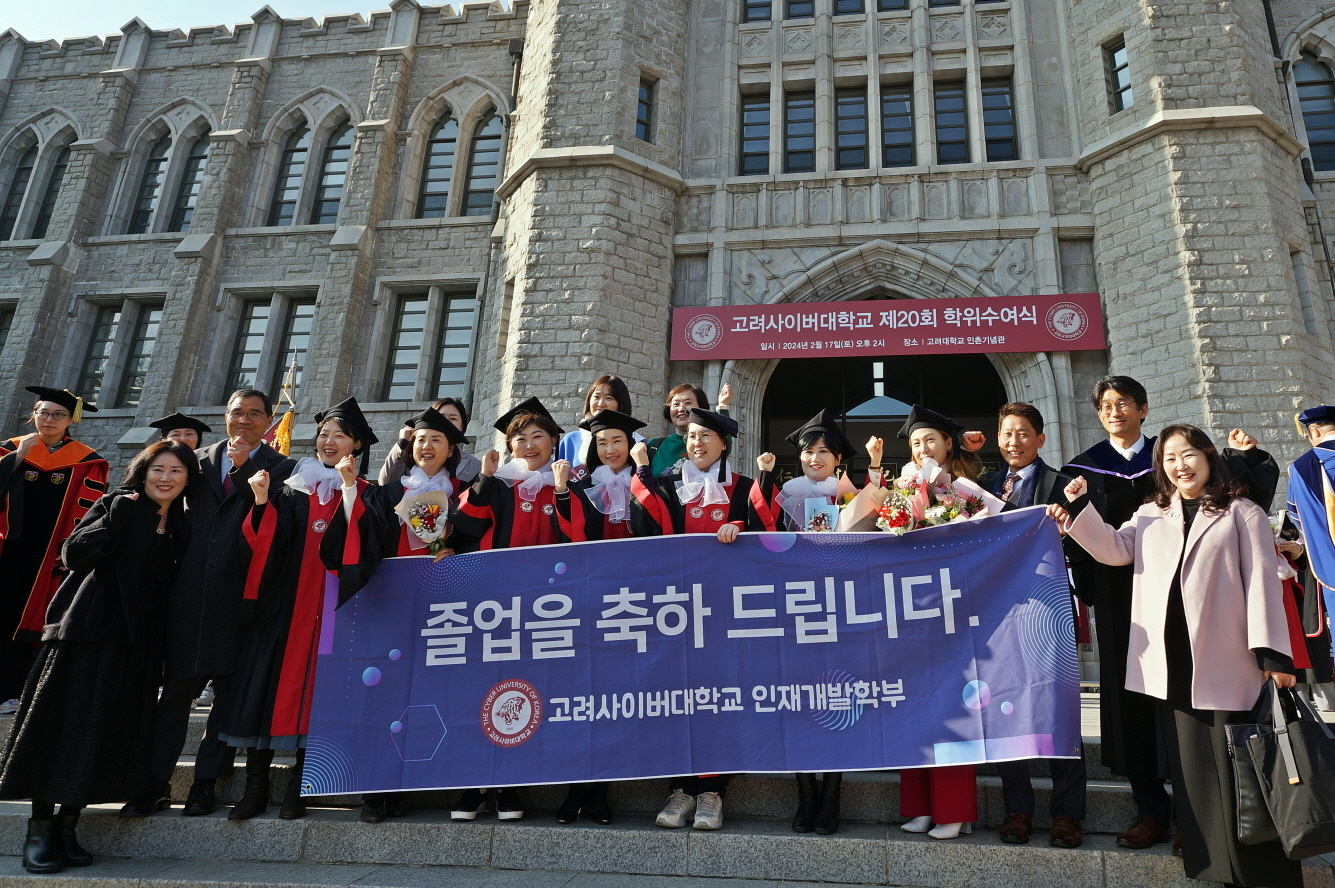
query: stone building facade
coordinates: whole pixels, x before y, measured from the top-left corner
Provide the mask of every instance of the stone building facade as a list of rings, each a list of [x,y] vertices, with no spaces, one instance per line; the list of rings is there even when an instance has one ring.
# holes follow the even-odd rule
[[[1085,392],[1106,371],[1139,376],[1152,390],[1151,422],[1191,421],[1217,434],[1243,425],[1285,460],[1300,451],[1290,419],[1298,408],[1335,397],[1331,242],[1335,221],[1335,9],[1307,0],[1203,0],[1166,4],[1081,0],[519,0],[436,6],[394,0],[388,11],[284,21],[267,6],[241,24],[163,32],[135,18],[114,36],[33,42],[12,31],[0,35],[0,396],[12,430],[31,404],[22,386],[39,382],[77,389],[100,406],[78,432],[118,464],[152,435],[145,423],[175,409],[220,420],[225,393],[242,381],[274,391],[293,361],[301,372],[298,439],[311,437],[310,414],[351,393],[364,403],[386,442],[402,417],[446,393],[468,399],[485,449],[491,420],[519,398],[537,393],[569,428],[586,385],[606,371],[626,378],[641,416],[654,422],[661,393],[680,380],[734,385],[747,456],[766,444],[764,402],[778,361],[672,362],[667,358],[671,308],[684,305],[1101,292],[1107,321],[1108,351],[989,355],[1004,396],[1035,402],[1049,419],[1048,457],[1070,457],[1101,434]]]

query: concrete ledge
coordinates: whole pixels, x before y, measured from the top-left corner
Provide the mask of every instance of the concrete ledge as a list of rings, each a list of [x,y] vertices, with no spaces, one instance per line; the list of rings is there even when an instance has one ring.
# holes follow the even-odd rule
[[[216,262],[220,254],[223,241],[216,234],[210,233],[187,234],[172,252],[178,258],[200,258],[210,262]]]
[[[66,241],[57,242],[53,241],[46,241],[38,245],[28,256],[26,260],[30,266],[47,266],[52,265],[68,269],[77,264],[78,248]]]
[[[616,146],[578,146],[567,148],[545,148],[536,150],[510,173],[495,192],[500,199],[507,199],[532,172],[541,168],[554,168],[588,166],[613,166],[642,176],[670,188],[679,193],[685,190],[685,182],[678,172],[658,163]]]
[[[1254,128],[1276,143],[1291,156],[1297,157],[1305,148],[1280,125],[1256,106],[1246,105],[1160,111],[1153,115],[1146,123],[1126,129],[1091,145],[1076,161],[1076,168],[1087,173],[1092,166],[1145,141],[1167,132],[1209,129]]]

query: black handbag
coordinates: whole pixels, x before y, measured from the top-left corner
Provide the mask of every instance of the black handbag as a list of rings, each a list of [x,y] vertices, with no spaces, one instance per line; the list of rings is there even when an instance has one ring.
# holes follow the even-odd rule
[[[1263,796],[1286,855],[1291,859],[1298,860],[1335,851],[1335,734],[1301,695],[1293,691],[1282,691],[1271,682],[1269,688],[1272,725],[1258,725],[1258,730],[1246,741]],[[1281,699],[1289,701],[1292,717],[1287,713]]]
[[[1270,728],[1272,682],[1268,682],[1262,691],[1247,723],[1229,724],[1225,726],[1228,750],[1233,769],[1237,838],[1241,844],[1252,845],[1277,840],[1279,834],[1269,810],[1248,745],[1250,738]]]

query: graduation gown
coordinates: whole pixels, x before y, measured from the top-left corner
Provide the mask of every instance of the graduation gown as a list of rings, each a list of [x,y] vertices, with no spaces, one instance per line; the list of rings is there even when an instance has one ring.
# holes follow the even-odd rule
[[[381,511],[387,532],[384,536],[383,558],[430,555],[425,543],[417,539],[395,510],[402,500],[417,494],[403,487],[400,478],[383,485],[373,485],[368,493],[368,499]],[[468,484],[462,479],[451,477],[452,488],[450,508],[451,519],[457,508],[459,497]]]
[[[632,483],[631,515],[633,536],[650,536],[689,533],[715,533],[725,524],[733,524],[743,531],[776,531],[776,523],[773,504],[775,489],[771,473],[762,471],[756,480],[734,472],[731,483],[723,486],[729,497],[729,503],[705,506],[681,503],[675,486],[682,476],[676,472],[657,478],[653,477],[649,467],[638,467]]]
[[[108,464],[94,449],[69,437],[52,453],[39,441],[20,462],[16,452],[21,437],[0,442],[0,634],[0,639],[35,642],[41,638],[46,610],[64,574],[59,565],[60,547],[81,518],[107,490]]]
[[[632,536],[629,503],[629,496],[625,517],[615,521],[598,509],[591,498],[591,490],[595,485],[591,476],[586,476],[569,483],[566,493],[557,493],[555,499],[559,529],[566,538],[573,542],[623,539]],[[592,496],[599,495],[595,491]]]
[[[342,605],[364,585],[381,560],[386,526],[383,513],[368,501],[369,483],[360,478],[350,521],[345,518],[341,492],[322,505],[315,493],[307,494],[286,486],[271,492],[268,504],[254,507],[243,526],[242,545],[249,558],[240,624],[240,646],[226,710],[220,723],[220,738],[232,745],[265,748],[293,748],[303,745],[308,731],[318,649],[323,621],[334,607]],[[331,578],[337,582],[337,599],[326,602],[326,582]]]
[[[463,547],[484,550],[570,542],[560,531],[556,514],[556,500],[554,488],[548,484],[541,487],[532,502],[521,498],[518,484],[511,487],[504,480],[480,474],[462,495],[454,519],[455,534],[451,539],[462,536],[455,551],[465,551]]]

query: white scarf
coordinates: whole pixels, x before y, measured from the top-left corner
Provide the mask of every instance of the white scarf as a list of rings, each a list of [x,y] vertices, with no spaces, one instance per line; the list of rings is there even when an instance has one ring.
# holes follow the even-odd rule
[[[725,487],[733,483],[734,479],[730,464],[725,460],[725,480],[721,483],[717,477],[717,462],[704,470],[698,468],[688,458],[681,466],[681,480],[676,483],[678,498],[683,505],[694,503],[698,500],[702,506],[728,503],[730,499]]]
[[[800,527],[805,521],[805,500],[809,498],[825,498],[831,502],[835,502],[840,490],[841,478],[832,473],[828,478],[820,482],[813,481],[804,475],[797,476],[784,484],[781,491],[781,505]]]
[[[285,485],[304,494],[316,494],[320,504],[325,505],[342,490],[343,484],[342,478],[336,468],[329,467],[313,457],[305,457],[299,461],[294,472],[286,479]]]
[[[629,466],[616,473],[607,465],[600,465],[592,473],[592,484],[588,490],[588,497],[593,506],[613,523],[623,522],[627,518],[631,481],[635,471]]]
[[[513,458],[494,473],[494,476],[513,488],[517,483],[521,499],[530,502],[534,501],[543,486],[554,486],[554,477],[550,462],[538,470],[528,470],[527,461],[521,458]]]
[[[448,470],[443,467],[435,476],[429,476],[421,466],[413,465],[409,472],[402,476],[401,483],[405,489],[414,493],[422,493],[430,491],[439,491],[450,495],[454,495],[454,487],[452,478]]]

